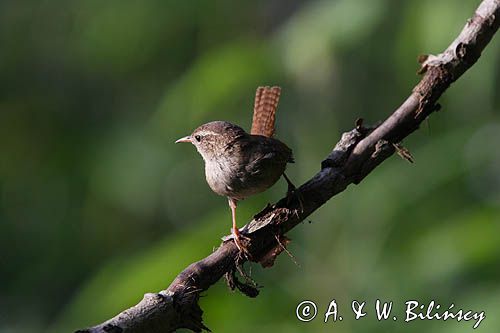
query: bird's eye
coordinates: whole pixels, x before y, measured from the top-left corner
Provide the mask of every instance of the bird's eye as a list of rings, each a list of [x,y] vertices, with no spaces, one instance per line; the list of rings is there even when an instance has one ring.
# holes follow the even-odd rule
[[[199,135],[195,135],[195,138],[197,142],[200,142],[201,140],[201,136]]]

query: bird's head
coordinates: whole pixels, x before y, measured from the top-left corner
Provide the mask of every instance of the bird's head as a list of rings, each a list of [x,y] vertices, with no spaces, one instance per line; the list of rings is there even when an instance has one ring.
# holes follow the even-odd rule
[[[224,121],[214,121],[202,125],[195,129],[192,134],[177,140],[176,143],[185,142],[192,143],[197,149],[205,161],[209,161],[215,159],[225,153],[226,149],[238,139],[246,135],[246,132],[238,126]]]

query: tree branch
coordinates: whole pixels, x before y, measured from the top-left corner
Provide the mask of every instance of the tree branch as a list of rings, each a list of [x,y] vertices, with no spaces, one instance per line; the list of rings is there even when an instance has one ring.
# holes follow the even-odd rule
[[[277,255],[282,252],[288,241],[284,235],[332,197],[341,192],[350,184],[357,184],[382,162],[396,151],[409,159],[408,152],[400,146],[400,142],[419,127],[422,121],[439,108],[438,99],[450,85],[477,61],[484,49],[500,26],[500,0],[484,0],[477,9],[473,17],[469,19],[460,34],[442,54],[420,57],[421,67],[419,72],[423,77],[406,100],[394,113],[375,129],[365,128],[359,120],[355,129],[344,134],[333,150],[322,163],[320,172],[299,188],[303,208],[298,201],[284,198],[274,205],[267,207],[242,229],[251,240],[249,251],[252,257],[252,261],[259,262],[265,267],[271,267]],[[190,265],[180,273],[167,289],[155,294],[146,294],[138,304],[122,312],[113,318],[97,326],[79,331],[91,333],[104,332],[170,332],[180,328],[187,328],[197,332],[207,329],[202,322],[202,311],[198,304],[200,294],[225,275],[230,287],[238,289],[251,297],[257,296],[258,292],[250,283],[239,282],[235,274],[237,270],[245,277],[244,273],[238,268],[247,259],[239,257],[239,252],[233,241],[225,241],[218,249],[207,257]]]

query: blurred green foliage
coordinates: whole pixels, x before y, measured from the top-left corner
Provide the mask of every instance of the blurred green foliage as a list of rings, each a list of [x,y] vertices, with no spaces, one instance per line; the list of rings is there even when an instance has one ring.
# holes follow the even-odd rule
[[[362,117],[372,124],[384,118],[402,102],[418,79],[416,57],[423,53],[437,53],[446,48],[472,14],[479,0],[198,1],[88,1],[0,1],[0,332],[67,332],[97,323],[138,302],[144,293],[164,289],[187,264],[208,255],[231,226],[226,200],[213,194],[205,183],[202,161],[192,147],[174,145],[173,141],[207,120],[224,119],[249,128],[255,87],[261,85],[281,84],[283,91],[278,114],[277,136],[294,149],[297,163],[288,172],[298,185],[311,177],[342,132],[351,129],[356,118]],[[417,161],[413,166],[395,157],[384,163],[358,186],[352,186],[311,216],[312,222],[292,230],[290,248],[300,267],[283,254],[271,271],[252,266],[253,278],[264,287],[256,300],[229,292],[222,282],[210,289],[202,299],[206,324],[216,332],[288,331],[386,332],[391,331],[470,332],[472,324],[452,322],[378,322],[373,318],[324,324],[321,318],[306,324],[295,319],[295,307],[302,299],[314,299],[324,310],[334,297],[346,313],[351,300],[392,299],[399,314],[405,309],[400,305],[409,298],[487,311],[481,332],[498,332],[500,300],[500,149],[500,44],[496,35],[477,64],[441,98],[443,109],[405,142]],[[283,181],[263,194],[240,203],[239,220],[241,225],[267,203],[282,197],[286,187]]]

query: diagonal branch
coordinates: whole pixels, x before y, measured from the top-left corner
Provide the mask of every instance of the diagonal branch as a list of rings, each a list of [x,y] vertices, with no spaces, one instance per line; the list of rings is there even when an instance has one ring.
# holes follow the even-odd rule
[[[323,162],[319,172],[299,188],[303,207],[295,200],[282,199],[272,206],[268,206],[253,219],[244,229],[251,240],[250,252],[254,261],[259,262],[266,267],[272,266],[275,258],[283,250],[287,240],[284,234],[293,228],[332,197],[341,192],[350,184],[357,184],[381,163],[396,151],[402,155],[407,156],[408,152],[400,146],[400,142],[419,127],[422,121],[439,108],[437,101],[447,88],[478,60],[482,51],[490,41],[500,26],[500,0],[484,0],[477,9],[473,17],[469,19],[460,34],[442,54],[422,57],[420,73],[423,77],[403,104],[379,126],[374,129],[363,127],[361,121],[357,122],[355,129],[344,134],[333,150]],[[180,328],[188,328],[197,332],[207,328],[202,324],[202,311],[198,305],[199,293],[206,290],[223,276],[227,278],[229,285],[253,297],[259,293],[251,285],[238,281],[234,273],[246,259],[238,257],[238,250],[232,241],[226,241],[214,252],[207,257],[190,265],[180,273],[167,289],[154,294],[146,294],[138,304],[122,312],[113,318],[99,325],[78,332],[82,333],[113,332],[170,332]]]

